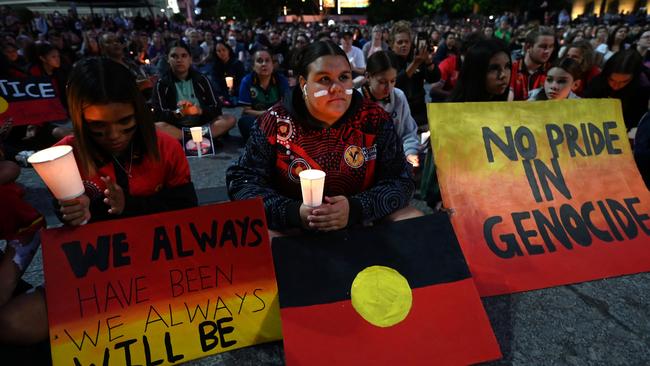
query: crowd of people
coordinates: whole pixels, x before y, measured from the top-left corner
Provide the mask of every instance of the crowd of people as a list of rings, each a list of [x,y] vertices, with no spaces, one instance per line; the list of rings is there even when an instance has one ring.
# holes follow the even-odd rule
[[[38,230],[44,226],[43,217],[22,200],[22,191],[16,182],[20,169],[14,161],[22,154],[56,144],[72,145],[87,192],[76,199],[55,202],[62,222],[73,227],[91,222],[196,206],[197,200],[181,143],[185,129],[202,125],[216,141],[237,125],[245,145],[243,155],[226,170],[227,189],[232,200],[263,196],[269,227],[276,236],[303,230],[332,231],[355,225],[368,225],[423,215],[408,204],[416,191],[434,210],[443,207],[435,180],[434,157],[420,136],[428,130],[426,102],[531,101],[574,98],[615,98],[621,101],[625,124],[632,140],[638,124],[640,149],[647,149],[649,122],[639,123],[647,112],[650,89],[650,29],[644,17],[602,18],[584,17],[579,21],[545,19],[547,24],[523,24],[512,12],[492,19],[476,18],[439,22],[423,19],[371,25],[347,24],[252,24],[245,22],[197,21],[193,25],[173,22],[163,16],[130,18],[119,15],[36,14],[30,23],[22,23],[9,7],[0,10],[1,40],[0,79],[49,78],[69,119],[18,127],[0,115],[0,203],[17,210],[1,210],[0,238],[9,242],[0,259],[0,343],[27,344],[48,339],[43,290],[20,292],[20,277],[39,243]],[[305,169],[320,169],[328,174],[323,205],[313,208],[302,204],[298,174]],[[648,151],[638,151],[641,175],[648,176]],[[423,173],[421,186],[413,179],[418,169]],[[243,107],[238,121],[230,108]]]

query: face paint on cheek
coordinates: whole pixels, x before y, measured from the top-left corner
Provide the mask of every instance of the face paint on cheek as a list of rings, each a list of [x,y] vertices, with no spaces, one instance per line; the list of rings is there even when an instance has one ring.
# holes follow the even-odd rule
[[[353,93],[353,89],[346,89],[345,92],[346,95],[352,95]]]
[[[314,98],[315,96],[316,98],[325,96],[329,94],[328,90],[319,90],[313,94]]]

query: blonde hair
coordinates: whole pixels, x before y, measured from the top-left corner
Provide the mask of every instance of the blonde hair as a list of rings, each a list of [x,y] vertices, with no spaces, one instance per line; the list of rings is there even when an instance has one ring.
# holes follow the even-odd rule
[[[412,40],[412,33],[411,24],[409,21],[401,20],[397,22],[391,27],[389,38],[389,41],[391,45],[394,43],[396,35],[402,33],[407,33],[408,34],[410,39]]]

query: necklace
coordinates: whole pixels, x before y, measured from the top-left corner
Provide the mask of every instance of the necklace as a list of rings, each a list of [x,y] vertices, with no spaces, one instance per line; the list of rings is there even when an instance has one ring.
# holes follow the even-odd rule
[[[113,158],[117,165],[127,174],[128,178],[132,178],[131,172],[132,168],[133,158],[133,142],[131,143],[130,152],[130,159],[129,168],[128,170],[124,168],[124,167],[114,155],[112,155]]]

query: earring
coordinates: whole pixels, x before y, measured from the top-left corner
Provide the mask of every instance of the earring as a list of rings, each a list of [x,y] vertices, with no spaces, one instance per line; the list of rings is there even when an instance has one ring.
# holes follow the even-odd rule
[[[303,90],[303,95],[304,99],[307,99],[308,98],[307,91],[307,87],[306,83],[303,87],[302,92]]]

